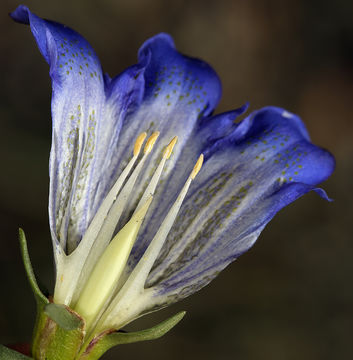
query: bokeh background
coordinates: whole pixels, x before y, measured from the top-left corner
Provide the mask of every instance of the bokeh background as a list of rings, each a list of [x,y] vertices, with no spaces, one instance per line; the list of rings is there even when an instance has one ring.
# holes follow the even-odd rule
[[[137,49],[145,39],[160,31],[171,32],[181,52],[207,60],[216,70],[223,81],[224,93],[218,111],[228,110],[239,106],[249,99],[252,110],[270,104],[284,107],[302,116],[315,143],[331,150],[337,159],[337,168],[333,176],[323,186],[335,201],[328,203],[311,193],[280,212],[265,230],[254,248],[229,267],[210,285],[195,295],[168,309],[145,318],[135,325],[138,329],[150,326],[180,310],[187,309],[188,315],[171,333],[157,341],[122,346],[107,353],[105,359],[182,359],[279,359],[353,359],[353,353],[353,257],[352,235],[353,211],[353,98],[353,2],[348,0],[230,1],[100,0],[52,1],[28,0],[26,4],[39,15],[62,22],[76,29],[88,39],[96,50],[106,71],[113,75],[135,62]],[[0,4],[0,152],[1,156],[0,197],[0,273],[1,285],[0,308],[0,343],[10,343],[30,340],[35,311],[35,304],[26,281],[19,254],[16,229],[21,226],[26,230],[35,271],[50,290],[53,286],[53,267],[47,217],[48,175],[48,158],[50,146],[50,84],[47,65],[41,57],[28,28],[12,22],[7,14],[18,6],[18,1],[2,0]]]

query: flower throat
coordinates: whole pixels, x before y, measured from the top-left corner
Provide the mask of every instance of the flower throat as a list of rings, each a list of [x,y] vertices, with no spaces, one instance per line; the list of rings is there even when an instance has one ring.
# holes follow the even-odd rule
[[[124,273],[127,262],[143,221],[152,202],[154,194],[166,162],[170,157],[177,142],[176,135],[165,148],[161,159],[135,209],[129,221],[113,236],[118,223],[131,195],[135,190],[135,184],[142,170],[148,155],[151,153],[160,133],[155,131],[146,141],[147,135],[145,131],[137,137],[134,145],[132,157],[107,195],[77,248],[69,257],[84,250],[85,260],[82,264],[80,275],[70,281],[76,281],[76,287],[70,298],[65,291],[66,299],[61,299],[60,285],[65,281],[64,274],[61,275],[59,285],[55,290],[54,301],[67,304],[80,314],[86,321],[87,331],[90,331],[101,317],[100,323],[104,323],[105,313],[108,307],[115,306],[127,296],[131,299],[131,292],[142,291],[147,277],[174,222],[191,183],[201,168],[203,161],[203,155],[201,154],[182,189],[143,256],[130,274]],[[103,328],[107,327],[101,324]]]

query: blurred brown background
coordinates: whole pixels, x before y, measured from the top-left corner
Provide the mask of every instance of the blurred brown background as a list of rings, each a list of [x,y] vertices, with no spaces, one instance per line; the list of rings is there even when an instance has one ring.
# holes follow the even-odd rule
[[[332,178],[323,185],[335,202],[328,203],[311,193],[283,210],[265,230],[255,247],[227,269],[209,286],[183,302],[140,321],[135,327],[147,327],[182,309],[188,310],[187,317],[170,333],[158,341],[122,346],[108,353],[105,359],[182,359],[279,359],[353,359],[352,217],[353,211],[353,111],[352,106],[353,84],[353,2],[348,0],[330,1],[230,1],[100,0],[52,1],[28,0],[26,4],[38,15],[59,21],[73,27],[86,37],[96,50],[106,71],[114,75],[136,61],[136,50],[146,38],[162,30],[171,33],[182,52],[205,59],[217,70],[223,82],[224,94],[218,111],[232,109],[250,100],[252,110],[269,104],[281,106],[301,115],[308,127],[314,142],[332,151],[337,158],[337,168]],[[8,343],[30,339],[35,307],[20,261],[16,229],[21,225],[26,231],[35,268],[44,283],[51,289],[53,285],[53,272],[50,240],[47,221],[48,159],[50,144],[50,84],[47,65],[41,57],[28,28],[11,22],[7,14],[18,5],[18,1],[2,0],[0,4],[0,59],[1,75],[0,98],[0,151],[2,162],[0,181],[0,271],[1,275],[0,320],[0,343]]]

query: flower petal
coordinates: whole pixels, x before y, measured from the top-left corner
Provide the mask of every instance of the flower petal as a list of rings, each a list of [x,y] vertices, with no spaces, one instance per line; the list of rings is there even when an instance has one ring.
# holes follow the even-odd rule
[[[53,120],[52,145],[50,160],[50,194],[49,203],[50,223],[53,241],[56,246],[59,239],[63,248],[70,252],[75,249],[103,198],[111,186],[114,179],[119,158],[116,157],[115,146],[126,114],[141,101],[144,89],[144,80],[142,76],[138,76],[143,70],[141,65],[132,67],[113,80],[103,76],[99,61],[94,51],[86,40],[70,28],[54,22],[41,19],[24,6],[19,6],[11,15],[14,20],[30,25],[32,31],[41,53],[49,64],[53,90],[52,101],[52,116]]]
[[[169,35],[162,33],[150,39],[144,43],[139,51],[139,64],[145,64],[143,76],[145,80],[145,90],[143,100],[139,108],[125,119],[121,133],[121,137],[117,146],[117,156],[121,159],[120,170],[121,172],[128,160],[129,153],[127,151],[139,133],[146,131],[150,134],[153,131],[160,131],[160,136],[152,153],[146,163],[146,167],[143,175],[138,181],[136,186],[137,190],[130,200],[130,208],[123,218],[123,222],[127,221],[131,211],[138,202],[138,197],[148,182],[150,174],[154,172],[158,160],[161,156],[162,149],[167,145],[174,136],[178,136],[178,144],[174,149],[172,158],[168,162],[162,177],[162,181],[171,173],[174,164],[193,131],[202,117],[210,114],[218,103],[221,93],[221,85],[218,77],[212,68],[202,61],[182,55],[175,48],[173,41]],[[184,184],[185,179],[180,183]]]
[[[166,243],[145,285],[151,287],[155,293],[154,301],[150,307],[159,307],[187,296],[209,283],[223,268],[252,246],[265,226],[279,210],[302,195],[315,188],[317,184],[323,181],[332,173],[334,166],[333,157],[326,151],[311,144],[304,126],[299,117],[278,108],[268,107],[255,112],[245,119],[228,135],[209,146],[202,141],[197,142],[198,148],[192,150],[206,153],[208,158],[180,212],[179,216],[170,233]],[[317,190],[319,194],[327,198],[323,190]]]
[[[137,240],[129,260],[129,268],[126,273],[130,272],[143,254],[147,247],[151,238],[154,236],[155,229],[158,229],[165,215],[169,210],[170,205],[174,202],[183,185],[186,180],[186,174],[189,174],[192,170],[198,157],[202,153],[207,153],[206,148],[211,147],[237,128],[235,121],[239,115],[243,114],[248,109],[248,103],[233,111],[211,117],[201,119],[194,129],[192,134],[179,155],[179,159],[174,161],[172,165],[173,172],[169,171],[169,178],[159,185],[145,223],[142,227],[141,234]]]

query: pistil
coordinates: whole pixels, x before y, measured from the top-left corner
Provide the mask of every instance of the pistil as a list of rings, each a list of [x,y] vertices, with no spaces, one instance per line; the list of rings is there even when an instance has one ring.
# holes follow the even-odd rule
[[[103,308],[105,303],[109,300],[113,292],[115,286],[125,266],[143,220],[152,201],[152,195],[142,206],[139,211],[134,214],[129,222],[120,230],[107,247],[103,254],[100,258],[90,276],[88,281],[83,290],[74,309],[85,319],[86,325],[86,330],[89,331],[91,325]]]

